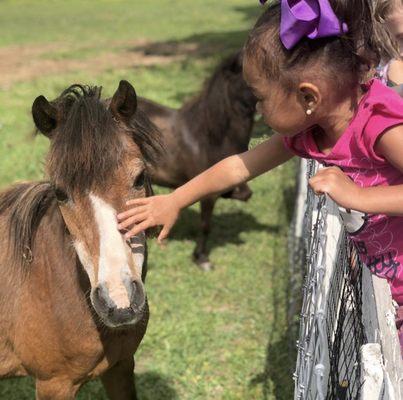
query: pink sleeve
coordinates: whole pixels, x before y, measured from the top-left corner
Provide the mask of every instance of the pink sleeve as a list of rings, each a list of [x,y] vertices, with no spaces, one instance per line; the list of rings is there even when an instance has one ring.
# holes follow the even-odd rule
[[[367,123],[363,133],[363,142],[370,156],[380,161],[384,161],[384,158],[375,152],[375,146],[378,139],[386,132],[395,126],[403,124],[403,100],[397,95],[393,94],[387,99],[387,107],[383,104],[373,104],[374,109],[371,117]]]
[[[292,137],[285,137],[283,138],[283,142],[286,148],[296,155],[303,158],[311,158],[307,150],[306,145],[303,134],[303,132]]]

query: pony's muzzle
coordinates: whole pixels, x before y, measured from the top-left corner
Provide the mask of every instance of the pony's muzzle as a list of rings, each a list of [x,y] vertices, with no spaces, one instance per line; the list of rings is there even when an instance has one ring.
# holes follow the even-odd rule
[[[96,287],[91,296],[93,305],[96,311],[106,325],[110,327],[118,327],[124,325],[132,325],[139,321],[142,318],[146,299],[144,286],[141,281],[126,280],[125,285],[130,301],[130,306],[126,307],[118,307],[109,294],[109,291],[105,284],[100,284]]]

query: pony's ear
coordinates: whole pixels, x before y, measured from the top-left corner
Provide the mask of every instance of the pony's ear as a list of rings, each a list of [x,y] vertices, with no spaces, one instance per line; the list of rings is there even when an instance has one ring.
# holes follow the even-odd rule
[[[137,96],[134,87],[128,82],[124,80],[120,80],[119,86],[112,99],[110,105],[110,109],[115,118],[124,120],[129,121],[136,111],[137,107]]]
[[[39,131],[43,133],[45,136],[50,137],[53,131],[57,125],[57,109],[52,105],[49,102],[43,95],[36,98],[32,106],[32,114],[35,124]]]

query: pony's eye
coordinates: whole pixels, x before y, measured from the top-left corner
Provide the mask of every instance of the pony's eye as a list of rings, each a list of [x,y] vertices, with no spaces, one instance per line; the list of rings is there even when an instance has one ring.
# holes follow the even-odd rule
[[[134,180],[133,184],[133,188],[138,190],[144,187],[145,181],[145,173],[144,171]]]
[[[67,201],[68,200],[68,196],[66,192],[63,190],[59,188],[55,188],[55,195],[58,202],[63,203]]]

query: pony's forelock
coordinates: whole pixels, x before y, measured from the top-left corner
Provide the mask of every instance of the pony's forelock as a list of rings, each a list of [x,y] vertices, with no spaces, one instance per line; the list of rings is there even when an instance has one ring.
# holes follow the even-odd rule
[[[72,192],[78,189],[82,191],[88,189],[94,185],[105,185],[111,177],[111,171],[115,170],[120,164],[124,147],[119,133],[124,129],[128,135],[138,146],[146,162],[155,163],[161,150],[160,136],[158,131],[145,115],[138,111],[130,121],[118,123],[113,117],[107,106],[108,102],[101,100],[101,88],[81,85],[73,85],[64,91],[59,98],[52,102],[57,108],[61,119],[60,125],[52,139],[47,168],[51,181],[61,185],[66,190]]]

